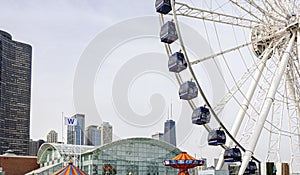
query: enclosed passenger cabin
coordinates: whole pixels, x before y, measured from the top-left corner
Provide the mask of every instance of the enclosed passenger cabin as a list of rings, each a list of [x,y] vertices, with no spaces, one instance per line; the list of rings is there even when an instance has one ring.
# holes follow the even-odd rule
[[[195,109],[194,110],[192,114],[192,123],[194,124],[201,125],[206,124],[210,122],[210,118],[211,118],[209,109],[204,107],[200,107]]]
[[[180,99],[186,100],[190,100],[197,97],[198,95],[198,90],[195,83],[191,81],[188,81],[180,85],[179,92]]]
[[[187,67],[187,62],[185,60],[183,53],[179,52],[177,52],[173,54],[169,57],[168,66],[170,72],[174,72],[178,73],[186,69]]]
[[[256,174],[257,168],[257,166],[255,162],[252,161],[251,160],[248,164],[244,173],[244,175]]]
[[[174,22],[170,21],[166,22],[161,28],[160,34],[161,42],[162,42],[170,44],[177,40],[178,38],[177,32],[175,26]]]
[[[241,161],[241,152],[239,148],[227,148],[224,153],[224,161],[227,162],[236,162]]]
[[[208,145],[216,146],[225,144],[226,140],[226,136],[224,131],[222,130],[211,130],[208,135]]]
[[[163,14],[168,14],[172,9],[171,5],[171,1],[169,0],[156,0],[155,4],[156,12]]]

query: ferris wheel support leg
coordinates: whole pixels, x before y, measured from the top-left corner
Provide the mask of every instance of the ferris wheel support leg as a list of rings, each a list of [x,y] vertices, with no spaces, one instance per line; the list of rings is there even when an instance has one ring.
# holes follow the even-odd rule
[[[232,127],[231,132],[232,136],[235,138],[239,130],[245,115],[253,96],[256,88],[261,77],[263,71],[266,65],[266,61],[267,61],[272,51],[271,48],[271,44],[265,51],[263,56],[253,78],[248,91],[247,92],[244,100],[237,115],[237,117]],[[222,167],[224,163],[224,150],[222,150],[221,154],[220,154],[218,162],[216,166],[216,170],[220,170]],[[230,139],[227,139],[226,143],[226,147],[231,147],[233,143],[234,142]]]
[[[271,85],[269,89],[265,100],[261,109],[260,114],[252,135],[250,139],[248,147],[246,149],[238,175],[243,175],[246,168],[252,156],[258,141],[260,135],[264,125],[266,119],[268,115],[269,111],[274,99],[276,91],[283,76],[283,74],[287,66],[292,49],[294,44],[295,38],[295,32],[294,32],[283,55],[278,67],[273,78]]]
[[[300,107],[298,101],[297,103],[297,99],[300,97],[297,97],[295,92],[296,92],[295,88],[293,85],[294,78],[290,76],[288,72],[286,72],[286,74],[287,88],[294,106],[296,107],[297,123],[298,125],[299,121]],[[290,143],[291,141],[290,148],[291,153],[290,166],[291,172],[294,173],[294,164],[299,161],[299,157],[298,157],[300,152],[299,147],[300,149],[299,145],[295,147],[299,149],[295,149],[294,150],[294,146],[299,144],[297,144],[300,140],[300,131],[298,126],[297,129],[297,134],[299,134],[297,141],[294,141],[293,143],[293,138],[291,137],[297,137],[292,135],[290,137]],[[289,115],[289,127],[291,132],[292,130],[292,124],[291,120],[294,120],[291,118],[293,117]],[[293,78],[293,82],[292,80]],[[297,169],[299,169],[298,167]],[[293,145],[294,144],[296,145]]]

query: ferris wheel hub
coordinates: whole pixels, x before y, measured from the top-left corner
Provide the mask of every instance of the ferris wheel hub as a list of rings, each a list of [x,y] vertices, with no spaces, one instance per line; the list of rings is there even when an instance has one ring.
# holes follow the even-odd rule
[[[270,44],[271,43],[271,39],[267,38],[272,34],[272,29],[263,25],[256,25],[258,26],[254,26],[251,31],[251,41],[253,42],[252,45],[252,49],[255,55],[259,58],[260,58],[263,53]],[[266,38],[268,39],[263,39]]]

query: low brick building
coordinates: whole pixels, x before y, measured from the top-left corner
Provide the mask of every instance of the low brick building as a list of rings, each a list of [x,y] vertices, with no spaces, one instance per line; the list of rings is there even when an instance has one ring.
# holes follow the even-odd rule
[[[37,163],[37,157],[31,156],[18,156],[14,154],[3,154],[5,155],[0,155],[0,167],[1,167],[3,172],[5,172],[5,175],[23,175],[35,169],[37,169],[40,167]]]

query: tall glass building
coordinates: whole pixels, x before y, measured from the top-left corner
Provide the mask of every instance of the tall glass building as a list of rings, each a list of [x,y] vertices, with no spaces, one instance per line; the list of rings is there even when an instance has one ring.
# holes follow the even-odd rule
[[[67,131],[67,144],[82,145],[84,145],[85,137],[84,130],[85,132],[85,115],[83,114],[76,114],[71,117],[77,119],[77,125],[75,126],[68,126]]]
[[[31,84],[32,47],[30,45],[12,40],[12,36],[4,31],[0,31],[0,154],[3,154],[7,150],[13,150],[16,155],[27,155],[29,147],[30,110]]]
[[[164,123],[164,140],[169,143],[175,146],[176,146],[176,136],[175,121],[170,119],[168,120]]]
[[[85,143],[86,145],[99,146],[101,145],[101,132],[99,128],[98,130],[98,126],[94,125],[91,125],[87,127],[85,131]]]
[[[67,165],[68,159],[72,158],[74,163],[86,173],[96,175],[131,175],[176,175],[178,171],[170,167],[165,167],[162,163],[163,160],[170,159],[178,155],[181,151],[172,145],[165,142],[149,138],[129,138],[127,139],[119,140],[102,146],[96,147],[76,145],[68,145],[49,143],[43,144],[38,153],[38,162],[41,166],[39,170],[34,170],[34,175],[47,175],[52,173]],[[32,175],[33,172],[27,174]]]

